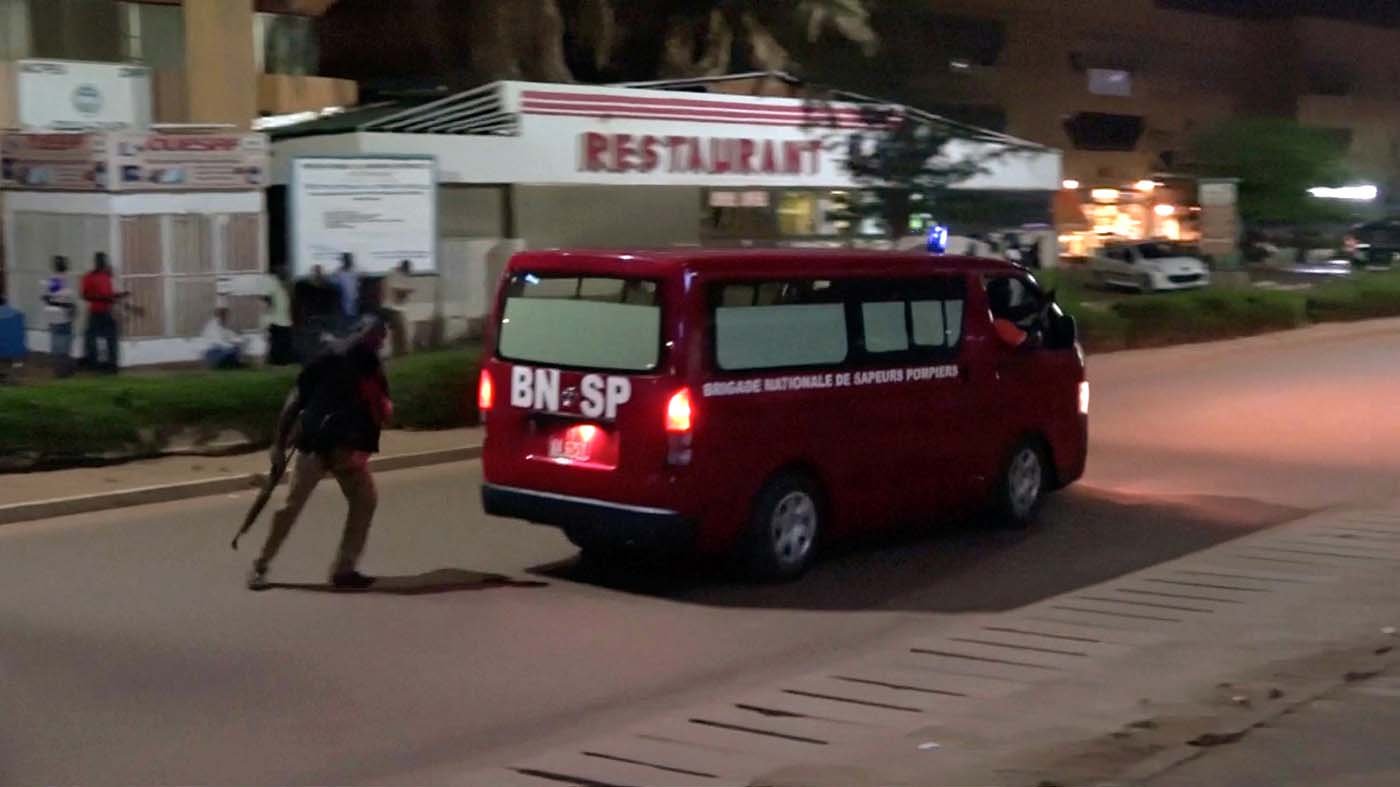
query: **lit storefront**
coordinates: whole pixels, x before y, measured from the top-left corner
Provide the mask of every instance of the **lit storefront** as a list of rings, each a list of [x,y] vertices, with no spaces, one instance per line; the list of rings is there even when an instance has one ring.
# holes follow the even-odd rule
[[[1056,204],[1056,217],[1062,255],[1071,258],[1088,257],[1104,245],[1115,242],[1155,239],[1193,243],[1199,240],[1198,215],[1201,209],[1195,203],[1195,182],[1188,179],[1147,179],[1120,186],[1085,187],[1074,181],[1065,181]]]

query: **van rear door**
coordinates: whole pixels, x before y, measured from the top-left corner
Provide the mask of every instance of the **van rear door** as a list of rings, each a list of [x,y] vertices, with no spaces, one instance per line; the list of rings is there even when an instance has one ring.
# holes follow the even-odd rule
[[[661,281],[607,274],[513,271],[504,283],[491,370],[494,399],[488,430],[495,482],[564,494],[619,500],[664,469],[667,448],[664,423],[667,401],[675,392],[666,371]]]

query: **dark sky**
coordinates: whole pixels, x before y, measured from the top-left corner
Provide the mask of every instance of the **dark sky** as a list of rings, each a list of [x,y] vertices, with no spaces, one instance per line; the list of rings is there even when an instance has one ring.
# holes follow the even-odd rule
[[[1400,26],[1400,0],[1158,0],[1159,6],[1216,13],[1264,17],[1276,16],[1305,15],[1347,19],[1391,26]]]

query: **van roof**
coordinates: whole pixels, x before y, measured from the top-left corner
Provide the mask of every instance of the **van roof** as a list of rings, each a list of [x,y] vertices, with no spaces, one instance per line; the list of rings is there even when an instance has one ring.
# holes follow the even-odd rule
[[[937,255],[921,252],[844,249],[688,249],[620,250],[554,249],[518,253],[511,261],[511,267],[557,272],[603,270],[616,276],[625,272],[643,276],[668,276],[683,270],[718,274],[739,273],[766,275],[785,275],[792,272],[821,275],[860,273],[877,274],[907,271],[911,265],[921,265],[931,272],[988,272],[1022,270],[1021,266],[1002,260],[953,255]]]

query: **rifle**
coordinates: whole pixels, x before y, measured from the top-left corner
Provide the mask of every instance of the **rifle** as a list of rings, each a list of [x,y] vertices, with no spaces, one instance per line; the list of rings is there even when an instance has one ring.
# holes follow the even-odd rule
[[[249,531],[269,501],[295,456],[298,429],[294,428],[283,443],[280,461],[274,461],[265,477],[258,494],[231,542],[231,548],[237,551],[240,538]]]

